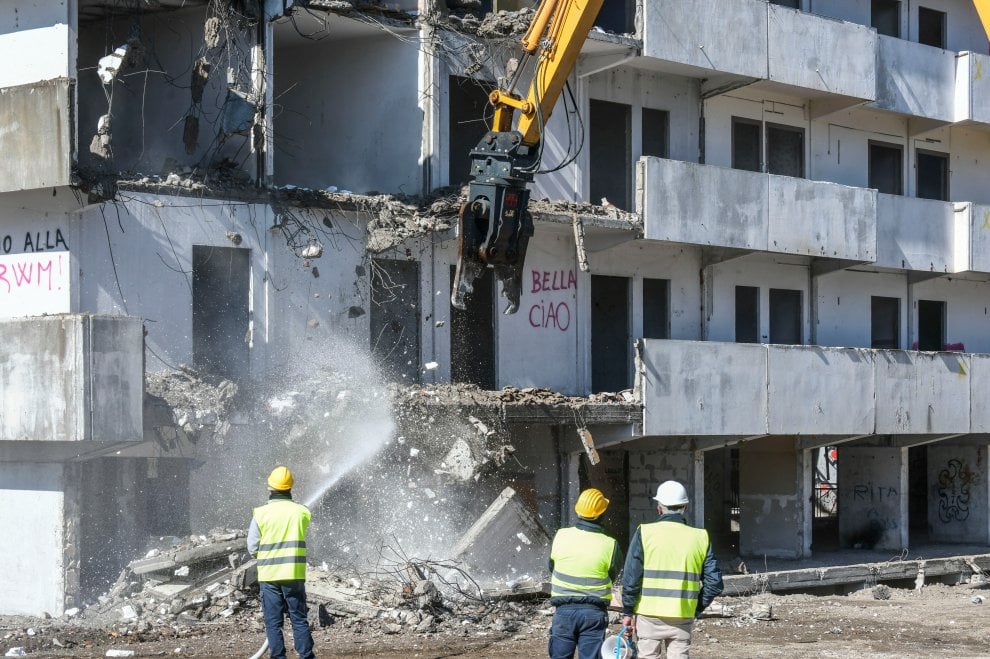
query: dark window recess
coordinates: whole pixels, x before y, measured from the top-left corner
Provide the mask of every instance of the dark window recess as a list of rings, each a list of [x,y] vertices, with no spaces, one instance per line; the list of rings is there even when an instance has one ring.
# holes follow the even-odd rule
[[[899,298],[871,296],[871,347],[878,349],[899,349],[900,345],[899,338],[900,330],[899,326],[900,318],[900,302]]]
[[[917,150],[917,197],[921,198],[945,201],[949,201],[949,162],[948,155],[939,153]]]
[[[919,43],[932,46],[943,49],[946,48],[946,13],[924,7],[918,7],[918,39]]]
[[[592,318],[591,322],[592,390],[596,392],[625,390],[630,387],[630,369],[631,365],[629,319],[629,279],[622,277],[602,276],[592,275],[591,287]]]
[[[634,0],[609,0],[603,3],[594,24],[606,31],[621,34],[631,33],[634,29],[635,4]]]
[[[940,301],[918,300],[918,349],[924,351],[938,351],[943,350],[945,343],[945,302]]]
[[[735,341],[741,343],[759,343],[759,288],[748,286],[735,286]]]
[[[732,119],[732,168],[757,172],[762,171],[761,147],[762,143],[762,130],[759,122],[737,118]]]
[[[449,124],[448,131],[449,153],[449,180],[452,185],[469,181],[471,160],[469,153],[481,140],[487,131],[488,121],[492,115],[492,109],[488,100],[488,94],[493,87],[490,83],[457,76],[449,76]]]
[[[418,261],[375,259],[372,261],[370,286],[371,296],[370,325],[370,345],[373,358],[386,377],[406,382],[418,382],[420,370],[420,306],[418,297],[420,288],[420,269]]]
[[[474,283],[474,292],[466,298],[466,308],[462,310],[451,307],[451,377],[454,382],[474,384],[485,390],[492,390],[496,389],[495,332],[495,280],[492,269],[486,267],[481,275]],[[450,267],[450,281],[452,286],[456,268]]]
[[[669,158],[669,112],[648,108],[642,108],[642,155]]]
[[[192,281],[192,329],[193,359],[196,366],[214,375],[233,380],[247,377],[249,373],[249,340],[250,250],[246,249],[208,246],[193,246]]]
[[[900,16],[901,2],[898,0],[872,0],[871,9],[871,26],[876,29],[879,34],[900,38]]]
[[[802,295],[800,290],[778,289],[770,288],[769,293],[769,343],[774,344],[802,344]]]
[[[624,209],[631,208],[630,199],[632,174],[630,129],[631,123],[631,107],[627,105],[591,99],[590,107],[590,201],[595,204],[601,204],[603,198],[607,198],[610,203]]]
[[[869,142],[868,158],[869,180],[868,186],[886,194],[903,195],[903,151],[902,146],[875,142]]]
[[[643,337],[649,339],[670,339],[670,316],[669,309],[670,281],[666,279],[647,279],[643,278]]]
[[[800,0],[770,0],[771,5],[772,4],[799,9],[800,9]]]
[[[796,177],[804,177],[804,129],[770,124],[766,124],[767,153],[767,173]]]

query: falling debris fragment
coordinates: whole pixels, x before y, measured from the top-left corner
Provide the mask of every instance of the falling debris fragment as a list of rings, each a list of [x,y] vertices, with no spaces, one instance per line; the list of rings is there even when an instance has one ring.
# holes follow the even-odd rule
[[[98,74],[103,84],[110,84],[115,79],[122,68],[125,60],[128,56],[130,48],[128,43],[120,46],[112,53],[99,59],[98,66]]]
[[[594,439],[587,427],[577,428],[577,432],[591,465],[596,465],[600,463],[600,457],[594,444]]]

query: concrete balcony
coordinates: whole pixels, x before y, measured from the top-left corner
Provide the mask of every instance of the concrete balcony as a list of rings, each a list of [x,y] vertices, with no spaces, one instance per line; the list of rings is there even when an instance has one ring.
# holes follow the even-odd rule
[[[806,435],[848,437],[875,434],[933,435],[984,432],[990,427],[990,414],[979,405],[970,407],[970,399],[990,386],[990,355],[935,353],[844,348],[680,341],[646,340],[644,352],[646,375],[644,384],[645,436],[717,436]]]
[[[808,97],[828,96],[873,101],[876,89],[875,58],[861,54],[876,52],[876,32],[863,26],[822,17],[758,0],[652,0],[643,4],[643,57],[654,60],[649,67],[706,79],[706,86],[713,88],[763,81],[773,87]]]
[[[952,122],[955,116],[956,66],[956,53],[897,38],[880,35],[878,39],[876,79],[877,87],[875,107],[920,119],[914,133]]]
[[[0,125],[6,128],[0,132],[0,154],[30,154],[30,157],[10,157],[0,160],[0,193],[64,186],[71,182],[71,170],[74,151],[74,132],[73,107],[74,85],[70,79],[63,78],[54,80],[0,89]]]
[[[0,454],[14,450],[5,443],[20,444],[18,459],[28,459],[32,446],[49,459],[57,459],[59,443],[138,441],[143,438],[143,322],[138,318],[67,314],[0,321]],[[69,450],[80,454],[78,446]]]
[[[990,205],[968,204],[957,204],[957,209],[962,206],[956,214],[957,250],[960,254],[956,272],[965,270],[986,273],[990,273]]]
[[[876,265],[886,267],[909,270],[948,273],[969,270],[969,265],[963,256],[968,238],[968,214],[963,216],[968,205],[894,195],[877,194],[877,241],[878,249]]]
[[[645,239],[736,249],[800,255],[860,262],[874,261],[877,251],[876,212],[876,193],[872,190],[804,179],[758,173],[686,162],[649,157],[639,160],[637,175],[637,206],[644,219]]]
[[[955,121],[982,124],[990,127],[990,56],[969,52],[962,52],[956,57],[956,78]]]

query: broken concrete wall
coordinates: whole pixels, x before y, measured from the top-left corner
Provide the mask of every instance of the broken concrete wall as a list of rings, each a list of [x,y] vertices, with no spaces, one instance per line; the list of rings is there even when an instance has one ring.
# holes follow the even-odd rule
[[[79,104],[80,164],[84,167],[156,175],[191,167],[216,166],[226,159],[245,181],[257,172],[252,145],[252,127],[258,100],[254,83],[255,69],[250,48],[256,43],[256,31],[251,20],[237,18],[227,2],[203,7],[150,15],[137,10],[131,16],[98,19],[81,25],[79,43]]]
[[[876,447],[843,446],[840,450],[842,459],[838,463],[838,480],[839,539],[842,547],[897,550],[907,547],[908,482],[907,449]]]
[[[655,439],[654,447],[633,450],[629,450],[629,530],[631,535],[640,524],[655,521],[657,516],[657,505],[654,499],[659,484],[667,480],[676,480],[684,484],[690,494],[695,490],[695,479],[703,475],[695,473],[695,451],[663,449],[662,439]],[[705,503],[695,501],[688,520],[695,519]]]
[[[331,187],[361,193],[372,191],[391,193],[420,194],[423,171],[419,163],[423,138],[423,115],[418,106],[418,47],[413,30],[405,40],[348,18],[329,13],[327,30],[307,40],[295,32],[294,22],[280,23],[276,30],[274,93],[277,105],[274,120],[275,183],[280,185],[289,184],[320,189]]]
[[[811,474],[805,472],[805,466],[793,437],[767,437],[743,443],[740,448],[740,553],[744,556],[767,556],[783,558],[801,558],[810,554],[811,534],[804,532],[806,517],[810,512]]]

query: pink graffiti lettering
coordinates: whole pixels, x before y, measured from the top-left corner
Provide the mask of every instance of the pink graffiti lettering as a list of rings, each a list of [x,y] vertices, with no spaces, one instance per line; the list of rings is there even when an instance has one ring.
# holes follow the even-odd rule
[[[545,271],[541,271],[531,270],[532,284],[531,293],[538,293],[542,291],[555,291],[573,289],[577,289],[577,283],[576,274],[573,270]]]
[[[571,322],[571,314],[569,306],[567,302],[549,303],[542,302],[532,305],[529,311],[529,323],[534,328],[554,328],[563,332],[568,330]]]
[[[15,262],[9,265],[0,264],[0,280],[6,287],[8,294],[15,289],[25,289],[29,287],[51,291],[53,288],[54,258],[48,258],[30,262]],[[61,257],[59,257],[59,270],[61,273]],[[14,278],[10,279],[8,273],[12,273]]]

